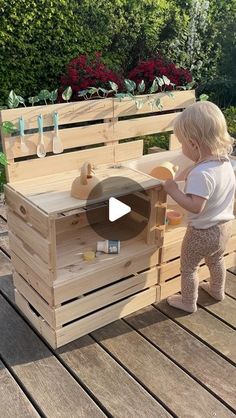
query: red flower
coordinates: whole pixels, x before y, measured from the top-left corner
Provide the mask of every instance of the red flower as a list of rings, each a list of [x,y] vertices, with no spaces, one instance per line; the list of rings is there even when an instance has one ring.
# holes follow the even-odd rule
[[[190,72],[185,69],[176,67],[174,63],[168,61],[162,57],[158,56],[156,58],[141,62],[128,74],[128,78],[136,82],[137,84],[144,80],[147,90],[150,88],[155,77],[161,77],[164,75],[170,79],[171,83],[178,85],[185,85],[193,80]],[[165,86],[168,90],[172,88],[171,86]]]
[[[85,55],[81,55],[71,60],[66,69],[66,74],[61,77],[61,90],[69,85],[72,87],[73,93],[72,100],[78,100],[77,92],[81,90],[87,89],[89,87],[101,87],[106,89],[110,89],[109,81],[115,82],[121,89],[122,85],[122,80],[120,76],[105,66],[102,61],[100,52],[96,52],[93,59]]]

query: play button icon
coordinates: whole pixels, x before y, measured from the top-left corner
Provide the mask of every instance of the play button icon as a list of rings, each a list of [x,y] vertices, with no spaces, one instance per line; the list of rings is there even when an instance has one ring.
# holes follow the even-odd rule
[[[131,207],[122,202],[117,199],[113,197],[112,197],[110,198],[109,199],[109,221],[112,222],[113,222],[127,214],[131,212]]]
[[[117,240],[124,242],[139,236],[141,236],[142,232],[146,229],[150,214],[150,202],[146,192],[139,183],[125,176],[115,176],[106,178],[96,185],[91,191],[87,200],[86,209],[86,216],[88,224],[95,233],[94,239],[98,241],[102,239],[109,240]],[[102,189],[102,194],[100,200],[98,197]]]

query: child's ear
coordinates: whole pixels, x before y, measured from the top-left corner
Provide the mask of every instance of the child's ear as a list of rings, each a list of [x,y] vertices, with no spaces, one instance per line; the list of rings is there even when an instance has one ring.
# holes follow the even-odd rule
[[[194,149],[197,149],[198,147],[198,145],[196,141],[192,139],[189,140],[189,141],[191,145]]]

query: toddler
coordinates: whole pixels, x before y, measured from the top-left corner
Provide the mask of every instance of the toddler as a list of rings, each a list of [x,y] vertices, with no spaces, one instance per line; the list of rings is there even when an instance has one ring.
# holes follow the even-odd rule
[[[182,153],[195,163],[186,173],[185,192],[180,191],[176,182],[172,180],[166,181],[164,185],[165,190],[188,214],[188,227],[182,244],[180,261],[181,267],[181,295],[170,296],[167,300],[170,305],[188,312],[195,312],[197,308],[198,284],[197,269],[203,258],[210,271],[210,281],[199,285],[216,300],[223,300],[226,274],[223,256],[227,243],[231,235],[231,221],[234,217],[233,211],[234,205],[235,181],[235,175],[228,156],[232,150],[233,141],[227,131],[226,121],[220,109],[213,103],[206,101],[195,103],[184,110],[176,119],[174,125],[174,132],[182,146]]]

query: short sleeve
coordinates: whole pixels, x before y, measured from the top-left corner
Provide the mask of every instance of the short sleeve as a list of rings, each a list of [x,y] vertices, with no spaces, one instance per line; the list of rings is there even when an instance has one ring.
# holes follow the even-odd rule
[[[187,178],[185,189],[185,193],[187,194],[191,194],[202,197],[206,199],[210,199],[209,198],[212,194],[215,188],[215,184],[214,180],[208,173],[204,172],[190,172],[190,173]]]

